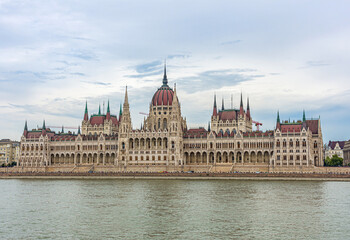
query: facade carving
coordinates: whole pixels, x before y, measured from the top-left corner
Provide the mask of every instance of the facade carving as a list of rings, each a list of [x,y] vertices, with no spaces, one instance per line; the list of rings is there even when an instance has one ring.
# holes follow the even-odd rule
[[[187,129],[186,119],[181,115],[181,106],[176,91],[176,85],[173,90],[168,84],[166,69],[164,69],[163,83],[153,96],[149,108],[149,114],[144,120],[140,129],[133,129],[132,124],[128,99],[128,92],[126,87],[123,107],[120,111],[119,117],[110,114],[109,101],[106,114],[94,114],[89,117],[86,102],[84,117],[81,128],[77,134],[69,133],[56,133],[45,127],[45,121],[42,128],[29,131],[26,122],[21,142],[21,148],[19,165],[23,167],[64,166],[89,166],[100,165],[125,168],[129,166],[143,166],[147,169],[152,166],[174,166],[174,168],[189,165],[218,166],[244,166],[261,166],[280,167],[303,166],[308,167],[323,166],[322,137],[320,119],[306,119],[304,111],[303,120],[294,122],[280,121],[278,112],[276,128],[272,131],[252,131],[252,120],[248,98],[246,110],[244,109],[242,95],[239,109],[225,109],[223,101],[221,110],[218,110],[215,97],[212,117],[208,128]]]

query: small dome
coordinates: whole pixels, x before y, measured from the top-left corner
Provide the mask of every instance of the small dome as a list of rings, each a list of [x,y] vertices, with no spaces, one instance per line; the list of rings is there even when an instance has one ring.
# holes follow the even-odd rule
[[[158,89],[154,95],[152,99],[152,105],[155,106],[168,105],[172,105],[174,92],[173,91],[169,86],[165,85],[164,85]]]

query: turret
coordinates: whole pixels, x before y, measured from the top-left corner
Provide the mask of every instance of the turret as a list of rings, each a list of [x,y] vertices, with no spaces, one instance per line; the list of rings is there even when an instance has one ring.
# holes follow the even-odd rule
[[[42,135],[45,135],[46,133],[46,129],[45,120],[43,120],[42,133]]]
[[[122,113],[122,105],[120,104],[119,118],[119,123],[121,121]]]
[[[240,107],[240,115],[243,116],[244,114],[243,104],[243,100],[242,93],[241,94]]]
[[[216,94],[214,94],[214,101],[213,112],[212,116],[217,116],[217,111],[216,98]]]
[[[62,126],[61,133],[64,133],[64,126]]]
[[[109,101],[108,99],[107,110],[106,119],[109,120],[110,120],[111,116],[110,118],[110,110]]]
[[[131,120],[129,108],[128,98],[127,87],[126,88],[125,93],[125,97],[123,106],[123,110],[121,120],[122,128],[121,126],[121,131],[124,133],[128,132],[132,130]]]
[[[99,106],[98,115],[101,115],[101,108],[99,103]]]
[[[280,129],[280,125],[281,127],[280,122],[279,110],[278,109],[277,116],[277,121],[276,128],[279,129]]]
[[[25,123],[23,135],[26,136],[28,131],[27,122],[27,121],[26,119]]]
[[[306,122],[305,110],[303,110],[303,122]]]
[[[222,98],[222,111],[225,110],[224,105],[224,98]]]
[[[88,121],[89,120],[88,115],[87,100],[86,102],[85,110],[84,117],[84,121]]]
[[[80,126],[78,126],[78,134],[77,132],[78,135],[81,134],[80,130]]]
[[[249,96],[247,99],[247,118],[250,119],[251,119],[250,112],[249,100]]]

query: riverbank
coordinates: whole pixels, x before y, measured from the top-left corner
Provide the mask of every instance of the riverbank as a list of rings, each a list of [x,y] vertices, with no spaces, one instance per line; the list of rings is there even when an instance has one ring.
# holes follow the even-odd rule
[[[160,179],[189,180],[224,180],[222,179],[231,180],[272,180],[279,181],[284,180],[291,181],[296,180],[309,181],[350,181],[350,174],[324,174],[302,173],[134,173],[130,172],[120,173],[30,173],[0,173],[0,179],[101,179]]]

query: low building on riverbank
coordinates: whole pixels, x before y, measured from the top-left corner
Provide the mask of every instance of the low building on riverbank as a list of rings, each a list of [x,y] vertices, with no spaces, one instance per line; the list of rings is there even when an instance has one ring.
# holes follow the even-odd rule
[[[19,145],[20,147],[20,143],[16,141],[12,141],[9,139],[1,139],[0,142],[0,166],[5,165],[12,164],[10,163],[16,162],[16,164],[19,160],[20,150]]]
[[[348,141],[346,141],[344,145],[343,152],[343,165],[346,166],[350,166],[350,140]]]
[[[333,155],[337,155],[339,157],[343,158],[343,151],[345,143],[345,141],[329,141],[328,145],[325,146],[325,158],[330,157],[328,158],[332,158]]]

